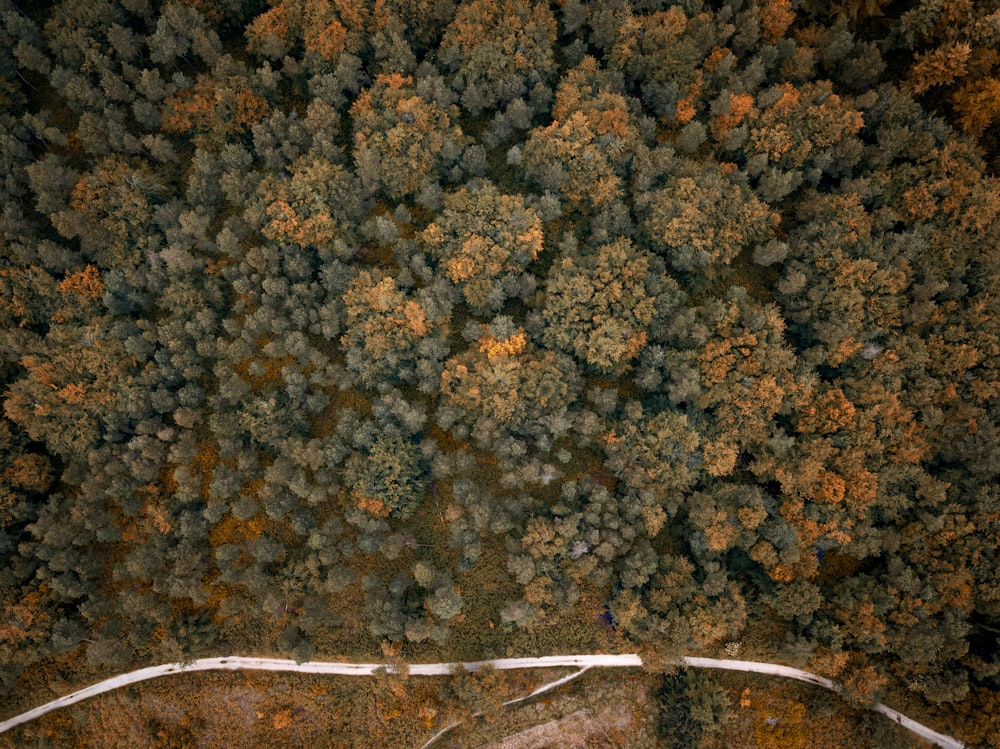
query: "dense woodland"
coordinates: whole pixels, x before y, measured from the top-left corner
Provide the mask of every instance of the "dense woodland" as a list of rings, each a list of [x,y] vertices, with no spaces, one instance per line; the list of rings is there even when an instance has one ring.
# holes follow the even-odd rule
[[[608,646],[663,655],[740,653],[810,668],[841,681],[860,704],[894,691],[926,706],[950,704],[955,730],[985,746],[1000,747],[998,636],[1000,624],[1000,185],[997,180],[1000,97],[1000,3],[995,0],[715,0],[471,0],[69,0],[51,3],[0,3],[0,695],[13,706],[39,673],[74,680],[152,662],[232,651],[309,658],[386,654],[408,660],[561,652]]]

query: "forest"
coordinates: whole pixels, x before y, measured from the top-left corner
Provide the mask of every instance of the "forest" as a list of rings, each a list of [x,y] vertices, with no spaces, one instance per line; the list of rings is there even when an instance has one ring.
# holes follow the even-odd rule
[[[226,654],[454,660],[603,650],[771,659],[834,678],[859,706],[896,694],[936,715],[971,746],[1000,748],[1000,0],[108,0],[0,1],[0,702],[5,718],[55,679],[75,684],[146,664]],[[719,705],[697,713],[707,736],[726,711]]]

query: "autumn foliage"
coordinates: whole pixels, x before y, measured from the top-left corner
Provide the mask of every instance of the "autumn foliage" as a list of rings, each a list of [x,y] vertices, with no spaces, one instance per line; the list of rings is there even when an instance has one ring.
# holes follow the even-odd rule
[[[0,1],[0,692],[11,713],[40,693],[143,663],[235,651],[309,658],[444,660],[582,650],[750,657],[816,668],[845,688],[833,713],[886,696],[940,719],[961,738],[997,745],[988,711],[997,688],[1000,419],[1000,188],[995,177],[999,100],[997,3],[782,0],[536,2],[532,0],[319,0],[123,2],[70,0],[22,8]],[[727,695],[709,680],[663,678],[678,700],[658,709],[687,745],[810,746],[843,742],[844,724],[823,734],[808,698],[754,687]],[[389,746],[421,745],[445,717],[406,700],[412,685],[388,674],[336,724]],[[499,680],[488,674],[454,681],[465,703],[498,718]],[[292,703],[262,718],[272,733],[291,736],[299,723]],[[743,733],[725,744],[731,710],[743,715]],[[874,722],[851,718],[868,742],[880,746]]]

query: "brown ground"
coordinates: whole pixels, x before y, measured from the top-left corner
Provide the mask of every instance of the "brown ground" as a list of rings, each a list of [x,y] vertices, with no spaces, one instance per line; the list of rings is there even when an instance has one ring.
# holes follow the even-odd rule
[[[479,748],[479,749],[610,749],[614,747],[604,730],[588,711],[580,710],[565,717],[534,727]]]
[[[414,677],[407,680],[240,672],[188,674],[166,677],[103,695],[48,715],[0,736],[0,747],[98,747],[102,749],[207,748],[270,749],[284,747],[354,747],[397,749],[417,748],[444,726],[476,711],[443,689],[448,679]],[[646,715],[651,678],[647,674],[589,674],[540,698],[478,718],[469,718],[434,745],[441,749],[494,746],[515,749],[551,747],[655,747],[655,716]],[[508,699],[528,693],[542,681],[522,675],[503,674],[500,697]],[[555,670],[540,676],[545,682],[562,675]],[[503,738],[521,736],[507,744]]]

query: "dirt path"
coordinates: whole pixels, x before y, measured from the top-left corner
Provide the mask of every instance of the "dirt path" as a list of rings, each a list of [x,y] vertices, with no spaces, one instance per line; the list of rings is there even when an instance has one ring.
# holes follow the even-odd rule
[[[392,667],[385,664],[310,661],[302,663],[281,659],[230,656],[200,659],[187,663],[174,663],[150,667],[113,677],[81,689],[1,722],[0,734],[52,711],[131,684],[172,674],[214,670],[261,670],[349,676],[370,676],[380,669]],[[489,665],[497,670],[564,667],[584,669],[601,668],[643,667],[642,657],[633,654],[609,655],[568,655],[531,658],[510,658],[459,663],[408,664],[408,673],[412,676],[448,675],[461,666],[473,672]],[[791,667],[771,663],[695,657],[683,657],[682,664],[689,667],[739,671],[790,678],[819,686],[834,691],[842,691],[832,680]],[[939,733],[885,705],[878,704],[872,708],[941,749],[963,749],[964,745],[952,737]]]

